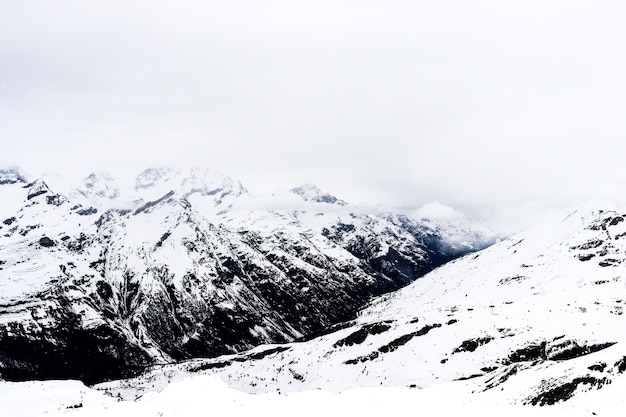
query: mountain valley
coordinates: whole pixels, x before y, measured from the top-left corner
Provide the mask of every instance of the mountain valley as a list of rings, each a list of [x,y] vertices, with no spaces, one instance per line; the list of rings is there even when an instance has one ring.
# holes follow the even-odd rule
[[[239,352],[265,343],[283,343],[314,336],[336,323],[352,318],[372,297],[401,288],[446,261],[492,244],[496,237],[479,231],[454,228],[393,213],[366,213],[308,184],[286,193],[291,205],[281,209],[257,208],[255,198],[238,182],[207,169],[176,170],[164,168],[145,170],[126,188],[110,176],[91,174],[76,186],[53,175],[32,181],[18,170],[0,171],[1,212],[0,241],[0,375],[8,380],[76,378],[89,383],[134,375],[151,365]]]

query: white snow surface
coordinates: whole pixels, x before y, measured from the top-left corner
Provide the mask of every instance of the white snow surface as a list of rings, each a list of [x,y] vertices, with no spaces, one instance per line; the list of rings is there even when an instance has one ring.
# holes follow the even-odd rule
[[[249,353],[159,367],[139,378],[102,384],[97,387],[127,400],[172,386],[177,381],[188,381],[190,388],[205,383],[197,375],[217,374],[231,387],[250,393],[291,393],[320,389],[330,392],[291,394],[287,398],[299,398],[304,409],[320,409],[322,402],[335,400],[353,414],[373,415],[388,406],[419,404],[419,408],[449,412],[463,410],[471,415],[494,415],[505,411],[520,416],[534,402],[541,404],[541,396],[568,389],[568,384],[575,383],[568,401],[558,400],[550,407],[531,407],[532,415],[613,415],[624,403],[626,345],[624,305],[626,298],[626,283],[623,264],[626,247],[626,222],[620,212],[603,210],[592,204],[585,204],[555,221],[444,265],[403,289],[376,299],[347,327],[306,342],[260,347]],[[169,395],[167,390],[154,395],[155,401]],[[262,398],[280,398],[273,394],[265,394]],[[324,401],[311,399],[323,395]]]
[[[402,415],[408,411],[428,415],[477,415],[615,416],[626,406],[626,375],[619,364],[626,358],[626,343],[624,306],[626,302],[626,230],[625,211],[600,202],[588,202],[549,223],[442,266],[401,290],[375,299],[355,320],[313,340],[258,347],[246,353],[155,367],[144,376],[87,387],[76,381],[0,382],[0,416],[80,415],[165,416],[221,414],[273,416],[324,413],[332,415]],[[377,235],[394,234],[399,219],[349,213],[350,207],[335,207],[330,203],[305,202],[320,210],[264,212],[226,209],[249,197],[239,183],[216,176],[217,187],[198,184],[184,176],[156,170],[138,182],[135,207],[158,199],[174,190],[209,218],[219,218],[218,224],[237,230],[245,225],[267,238],[277,231],[310,240],[311,244],[342,262],[351,262],[351,254],[319,236],[323,229],[337,223],[355,224]],[[17,234],[3,240],[4,266],[11,274],[11,280],[0,280],[0,298],[8,304],[26,293],[35,293],[41,277],[59,274],[56,248],[43,252],[23,247],[29,242]],[[46,224],[46,235],[57,240],[95,225],[86,223],[84,217],[15,197],[20,201],[20,224]],[[156,207],[151,210],[152,217],[133,216],[119,240],[140,248],[152,244],[161,234],[152,225],[176,223],[173,211]],[[572,398],[542,407],[528,405],[540,395],[575,381],[585,381],[572,389]],[[158,250],[178,277],[190,267],[176,256],[166,239]],[[91,182],[104,190],[100,196],[118,203],[123,197],[106,177]],[[4,197],[25,192],[20,184],[3,185],[2,213],[6,209]],[[132,252],[124,262],[140,271],[143,260]],[[183,226],[172,229],[178,239],[194,234]],[[15,314],[35,314],[22,304]],[[520,351],[526,349],[537,356],[520,358]],[[82,312],[85,321],[90,319],[89,311]]]
[[[513,417],[542,416],[564,417],[617,416],[626,404],[623,393],[626,387],[624,378],[599,391],[590,392],[584,402],[575,398],[569,402],[542,408],[503,403],[500,397],[490,394],[471,394],[467,383],[447,383],[423,389],[389,387],[377,388],[353,388],[339,394],[320,389],[294,393],[275,392],[257,395],[244,393],[228,387],[218,376],[210,375],[196,377],[174,382],[161,392],[148,394],[135,402],[117,400],[74,381],[41,381],[16,383],[0,382],[0,415],[9,417],[72,416],[166,417],[219,415],[273,417],[300,415],[346,415],[365,416],[398,415],[461,415],[470,417],[499,416],[505,415]]]

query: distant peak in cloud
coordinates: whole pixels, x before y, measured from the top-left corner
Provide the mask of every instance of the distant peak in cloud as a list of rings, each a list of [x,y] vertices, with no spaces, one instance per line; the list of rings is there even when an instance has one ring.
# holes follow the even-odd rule
[[[185,190],[192,192],[200,191],[209,193],[227,189],[231,192],[237,195],[245,194],[248,192],[241,182],[233,179],[226,175],[209,168],[201,167],[196,167],[181,169],[177,169],[169,167],[158,167],[144,170],[136,177],[135,184],[135,190],[151,189],[160,184],[168,184],[172,187]]]
[[[107,174],[95,173],[90,173],[83,181],[83,185],[77,189],[77,192],[85,196],[94,195],[98,197],[112,199],[116,198],[120,195],[120,191],[118,183],[116,179]]]
[[[299,196],[306,201],[313,202],[322,203],[335,204],[343,206],[347,205],[347,203],[330,194],[323,191],[316,186],[312,184],[306,184],[292,189],[289,191]]]
[[[0,169],[0,185],[5,184],[24,183],[28,183],[27,176],[18,168],[14,167],[10,167],[5,169]]]
[[[136,177],[135,184],[135,189],[144,189],[153,186],[157,183],[163,181],[167,181],[175,174],[175,170],[173,168],[163,167],[156,167],[154,168],[148,168],[143,171]]]

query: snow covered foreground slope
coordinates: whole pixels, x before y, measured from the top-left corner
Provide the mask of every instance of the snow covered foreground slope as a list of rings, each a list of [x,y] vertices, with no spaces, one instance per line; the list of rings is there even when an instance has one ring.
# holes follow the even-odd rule
[[[442,400],[441,389],[454,395],[444,399],[452,404],[559,405],[560,410],[576,411],[573,415],[588,415],[592,412],[617,410],[625,404],[626,366],[626,317],[623,313],[626,294],[624,263],[626,246],[626,223],[624,213],[586,205],[576,209],[563,219],[499,243],[478,253],[466,255],[439,268],[401,290],[380,297],[359,313],[358,318],[321,337],[305,342],[259,347],[247,353],[208,360],[197,360],[156,368],[142,377],[102,384],[97,387],[119,397],[130,399],[161,389],[174,381],[189,378],[189,385],[200,375],[217,374],[230,386],[248,392],[299,391],[317,388],[339,392],[354,387],[416,387]]]
[[[355,388],[338,394],[323,390],[311,390],[295,393],[275,392],[255,395],[244,393],[228,387],[215,375],[207,376],[198,376],[173,383],[161,392],[148,394],[135,402],[125,401],[119,402],[101,392],[90,389],[74,381],[52,381],[40,382],[0,383],[0,412],[2,416],[21,417],[52,416],[101,416],[164,417],[221,415],[240,416],[278,417],[300,415],[348,415],[369,416],[392,415],[460,415],[470,417],[499,417],[503,415],[514,417],[540,416],[581,417],[621,415],[625,402],[622,394],[626,388],[625,381],[619,379],[605,389],[593,393],[593,398],[586,401],[573,400],[550,407],[533,407],[505,403],[497,395],[485,394],[478,396],[467,392],[467,382],[443,384],[420,390],[409,388]]]
[[[625,381],[617,381],[605,390],[595,392],[593,403],[571,401],[550,407],[535,407],[507,404],[496,396],[477,396],[467,392],[466,383],[455,383],[443,384],[421,390],[409,388],[354,388],[338,394],[323,390],[311,390],[295,393],[276,392],[260,394],[248,394],[228,387],[215,375],[195,377],[172,383],[161,392],[148,394],[136,401],[119,401],[101,392],[88,388],[76,381],[60,381],[0,382],[0,415],[14,417],[67,416],[103,416],[162,417],[222,415],[272,417],[302,415],[348,415],[369,416],[414,414],[419,415],[461,415],[470,417],[501,416],[558,416],[565,417],[614,416],[619,414],[625,403],[620,395],[626,388]]]
[[[299,187],[279,201],[287,207],[274,210],[275,201],[260,203],[238,182],[206,169],[148,169],[128,185],[111,177],[93,174],[78,183],[54,176],[31,180],[17,170],[0,170],[0,376],[9,380],[75,378],[89,383],[136,374],[148,365],[242,351],[263,343],[285,342],[316,334],[331,324],[350,317],[373,296],[401,287],[447,260],[489,244],[489,239],[476,233],[453,230],[392,213],[366,213],[311,186]]]

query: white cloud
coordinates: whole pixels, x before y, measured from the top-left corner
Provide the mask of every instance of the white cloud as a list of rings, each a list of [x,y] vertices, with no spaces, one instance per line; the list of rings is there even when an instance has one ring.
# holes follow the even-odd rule
[[[3,4],[0,19],[0,127],[0,165],[21,165],[32,171],[67,168],[133,170],[150,165],[206,165],[242,180],[249,188],[265,191],[312,182],[352,202],[382,203],[415,209],[432,200],[446,201],[465,212],[467,208],[483,213],[497,207],[506,210],[538,201],[552,208],[570,205],[598,193],[626,205],[620,190],[626,181],[621,159],[626,152],[623,116],[626,110],[626,52],[620,43],[626,36],[622,17],[626,6],[616,1],[537,1],[517,2],[467,1],[427,2],[286,1],[182,2],[112,1],[101,3],[66,0]]]
[[[426,204],[421,207],[414,212],[414,216],[419,218],[435,220],[448,220],[459,219],[465,216],[462,213],[447,205],[434,201]]]

